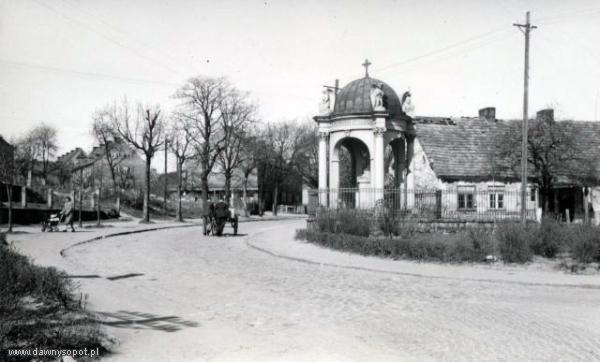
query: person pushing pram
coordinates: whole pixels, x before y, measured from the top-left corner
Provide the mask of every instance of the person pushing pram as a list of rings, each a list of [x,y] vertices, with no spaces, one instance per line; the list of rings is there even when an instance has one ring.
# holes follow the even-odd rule
[[[64,228],[63,232],[67,232],[67,227],[70,226],[72,232],[76,232],[75,231],[73,224],[73,212],[74,206],[71,197],[67,196],[62,210],[59,212],[59,216],[63,221],[65,225],[65,230]]]

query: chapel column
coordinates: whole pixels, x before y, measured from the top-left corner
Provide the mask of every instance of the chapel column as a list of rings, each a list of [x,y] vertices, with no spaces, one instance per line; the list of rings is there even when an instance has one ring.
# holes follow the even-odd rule
[[[384,137],[385,129],[380,127],[374,129],[374,138],[375,170],[375,175],[374,179],[375,181],[376,197],[375,199],[376,201],[383,198],[383,191],[385,178],[384,159],[385,154],[384,151]]]
[[[319,132],[319,161],[318,165],[319,169],[318,174],[319,201],[320,206],[327,206],[327,191],[328,187],[327,182],[327,159],[328,149],[327,145],[328,137],[328,132]]]

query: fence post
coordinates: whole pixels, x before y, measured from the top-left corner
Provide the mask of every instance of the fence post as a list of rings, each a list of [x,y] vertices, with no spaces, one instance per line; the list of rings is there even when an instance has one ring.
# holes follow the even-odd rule
[[[589,207],[588,202],[589,192],[587,187],[584,187],[583,190],[584,218],[584,224],[589,224]]]
[[[21,189],[21,205],[23,208],[27,207],[27,188],[26,186],[22,186]]]
[[[436,202],[435,207],[436,207],[435,211],[435,215],[437,219],[441,219],[442,215],[442,190],[436,190],[435,194],[436,200]]]

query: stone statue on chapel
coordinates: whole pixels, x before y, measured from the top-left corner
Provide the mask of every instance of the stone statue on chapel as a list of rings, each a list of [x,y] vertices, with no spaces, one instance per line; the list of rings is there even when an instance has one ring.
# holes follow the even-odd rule
[[[384,92],[383,91],[383,84],[373,84],[372,87],[370,95],[371,103],[372,106],[374,111],[385,111],[385,109],[383,101]]]
[[[319,114],[322,115],[329,115],[331,112],[331,90],[326,88],[324,88],[322,92],[322,98],[319,107]]]
[[[412,95],[410,91],[406,91],[403,95],[401,100],[401,104],[402,110],[405,114],[410,116],[414,116],[414,112],[415,108],[413,104],[412,103]]]

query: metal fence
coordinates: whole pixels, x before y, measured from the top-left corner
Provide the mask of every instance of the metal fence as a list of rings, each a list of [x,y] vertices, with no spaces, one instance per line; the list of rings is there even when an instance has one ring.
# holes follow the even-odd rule
[[[390,210],[402,217],[423,220],[469,220],[480,221],[515,220],[520,218],[521,206],[521,192],[517,190],[491,189],[477,190],[473,187],[462,187],[445,190],[376,189],[367,189],[349,188],[309,190],[309,213],[314,213],[318,207],[359,209],[376,211],[380,209]],[[528,192],[526,196],[527,204],[527,219],[536,219],[537,203],[537,192]]]

